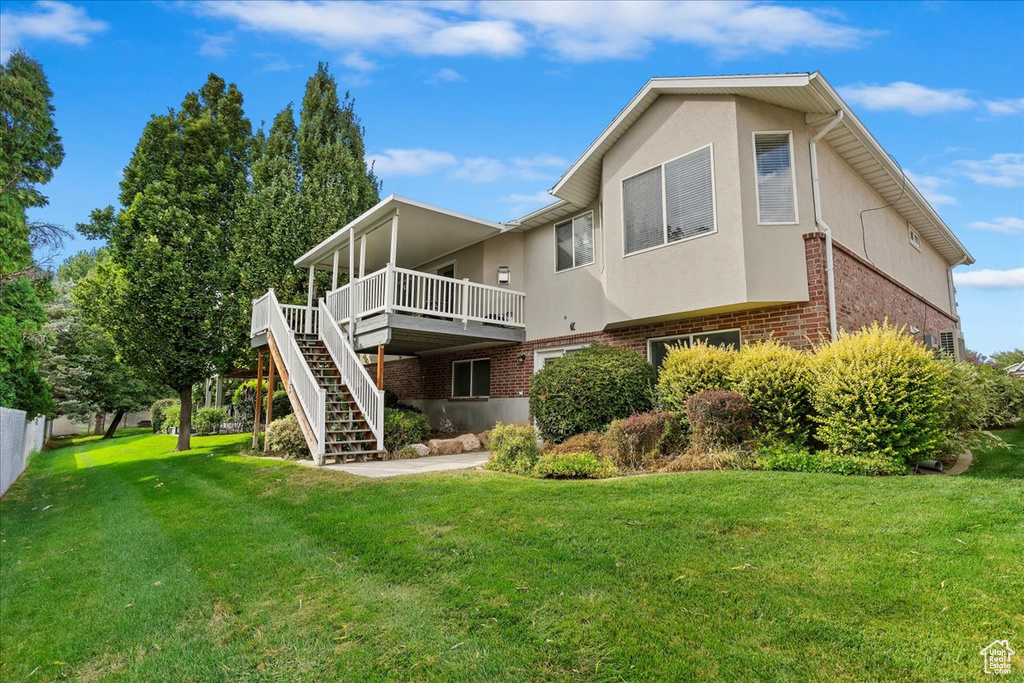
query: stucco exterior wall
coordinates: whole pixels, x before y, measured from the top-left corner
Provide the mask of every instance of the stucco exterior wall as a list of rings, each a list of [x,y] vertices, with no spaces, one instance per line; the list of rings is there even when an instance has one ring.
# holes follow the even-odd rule
[[[823,218],[833,230],[834,239],[887,274],[891,276],[947,313],[955,315],[956,311],[950,300],[948,272],[949,266],[933,247],[923,239],[920,252],[909,242],[909,226],[892,207],[864,213],[862,232],[861,211],[886,206],[887,202],[879,195],[827,144],[818,143],[818,158]]]
[[[485,244],[497,238],[474,244],[451,254],[420,265],[415,269],[426,273],[435,274],[440,267],[455,262],[455,279],[467,278],[474,282],[481,283],[484,275]]]

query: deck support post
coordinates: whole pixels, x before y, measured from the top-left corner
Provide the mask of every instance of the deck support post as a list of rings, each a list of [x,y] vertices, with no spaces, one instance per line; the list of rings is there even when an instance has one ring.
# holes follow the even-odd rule
[[[310,265],[309,269],[307,295],[307,304],[305,318],[305,334],[312,334],[312,317],[314,290],[314,279],[315,267]]]
[[[377,365],[376,382],[378,391],[384,388],[384,345],[377,345]]]
[[[365,275],[366,255],[366,236],[365,234],[360,237],[360,254],[359,259],[358,278],[363,279]]]
[[[349,340],[350,344],[354,346],[354,336],[355,324],[359,313],[355,308],[355,293],[356,279],[353,277],[354,273],[354,239],[353,230],[349,228],[348,271],[349,322],[348,326]]]
[[[258,437],[260,424],[261,410],[263,366],[263,356],[262,352],[258,352],[257,378],[255,408],[255,414],[253,432],[252,447],[255,451],[258,447]]]
[[[273,397],[275,389],[275,362],[273,356],[268,353],[268,385],[265,425],[269,426],[273,418]],[[269,446],[265,438],[264,445],[264,452],[269,452]]]
[[[338,276],[340,256],[340,249],[333,252],[332,284],[331,289],[333,290],[337,289],[338,285]]]
[[[393,217],[392,216],[391,227],[390,253],[389,262],[396,266],[397,252],[398,227],[399,225],[399,212],[397,208]]]
[[[216,390],[215,397],[216,395],[215,404],[216,408],[223,408],[223,393],[222,378],[219,373],[216,377]]]

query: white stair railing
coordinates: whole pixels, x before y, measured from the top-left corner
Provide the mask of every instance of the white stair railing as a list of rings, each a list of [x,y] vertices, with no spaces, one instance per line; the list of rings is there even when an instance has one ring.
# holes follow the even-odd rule
[[[377,450],[384,451],[383,431],[384,423],[384,391],[378,389],[335,320],[329,307],[324,299],[319,299],[319,312],[320,318],[319,335],[339,370],[343,381],[354,399],[371,429],[377,442]]]
[[[295,334],[272,288],[268,293],[268,319],[269,329],[287,373],[289,383],[298,397],[303,412],[316,440],[316,448],[312,455],[317,464],[323,464],[325,450],[326,414],[326,392],[317,383],[295,338]]]
[[[250,332],[251,337],[265,332],[268,327],[269,292],[252,301],[252,314]]]

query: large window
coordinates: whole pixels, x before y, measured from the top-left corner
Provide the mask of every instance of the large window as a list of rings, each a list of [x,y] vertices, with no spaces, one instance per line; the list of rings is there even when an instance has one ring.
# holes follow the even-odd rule
[[[488,397],[490,382],[490,360],[486,358],[453,362],[452,397],[458,398],[479,397]]]
[[[713,232],[716,228],[712,151],[712,146],[708,145],[667,163],[634,176],[623,181],[623,216],[625,237],[624,252],[630,254]]]
[[[557,272],[592,264],[595,260],[594,237],[594,215],[592,211],[555,225],[556,259],[555,267]]]
[[[660,369],[671,347],[680,346],[688,347],[695,343],[702,343],[712,346],[718,346],[735,349],[739,349],[740,343],[740,330],[726,330],[648,339],[648,359],[656,369]]]
[[[758,223],[762,225],[783,224],[793,224],[797,222],[795,183],[792,156],[792,134],[788,132],[762,132],[754,133],[754,144],[756,171],[756,185],[758,212]]]

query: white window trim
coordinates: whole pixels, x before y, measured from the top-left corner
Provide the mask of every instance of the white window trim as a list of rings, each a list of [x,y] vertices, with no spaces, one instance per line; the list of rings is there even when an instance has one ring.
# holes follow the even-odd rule
[[[592,209],[581,213],[575,216],[557,221],[553,225],[552,229],[553,243],[553,266],[555,274],[565,273],[574,270],[587,267],[596,264],[596,258],[597,249],[596,240],[596,226],[594,212]],[[575,220],[589,214],[591,215],[592,244],[594,245],[594,255],[591,261],[587,263],[579,264],[575,264]],[[573,230],[573,260],[574,264],[572,267],[560,270],[558,268],[558,251],[557,228],[567,223],[571,223]]]
[[[726,328],[724,329],[705,330],[692,333],[648,338],[647,341],[647,360],[651,364],[652,350],[651,342],[665,342],[676,341],[686,339],[692,345],[693,341],[693,337],[698,336],[731,332],[735,332],[739,334],[741,347],[742,345],[742,333],[740,328]]]
[[[623,178],[620,182],[620,217],[622,229],[622,248],[623,258],[629,257],[676,245],[697,239],[717,234],[718,230],[717,192],[716,181],[714,149],[713,143],[708,143],[656,165]],[[704,149],[709,147],[710,151],[709,157],[711,168],[712,194],[713,230],[693,236],[670,242],[668,240],[666,179],[665,166],[672,162]],[[662,196],[663,243],[658,245],[627,253],[626,248],[625,204],[624,199],[624,182],[648,172],[656,168],[661,168]]]
[[[550,347],[539,349],[535,349],[534,354],[534,375],[543,367],[543,359],[552,356],[557,353],[559,358],[564,357],[568,352],[581,350],[592,345],[591,343],[584,343],[572,345]]]
[[[908,240],[912,247],[914,247],[917,251],[922,252],[921,239],[921,234],[908,224]],[[915,243],[915,241],[915,235],[917,239]]]
[[[433,273],[431,273],[435,275],[439,275],[439,271],[451,266],[453,271],[452,279],[457,279],[457,275],[458,271],[457,266],[457,260],[454,259],[449,261],[442,263],[436,266],[432,267]]]
[[[472,363],[480,361],[490,361],[490,357],[479,357],[481,358],[464,359],[452,361],[452,374],[450,398],[455,399],[478,398],[489,398],[489,391],[487,396],[482,395],[480,396],[472,395],[473,379],[473,374]],[[470,396],[457,396],[454,394],[455,372],[455,365],[462,363],[470,363]]]
[[[799,213],[796,178],[795,173],[794,138],[792,130],[778,130],[776,131],[753,131],[751,137],[754,166],[754,182],[758,225],[770,226],[775,225],[799,225]],[[757,162],[756,136],[763,134],[787,134],[789,143],[791,183],[794,211],[794,221],[780,222],[768,222],[761,219]]]

